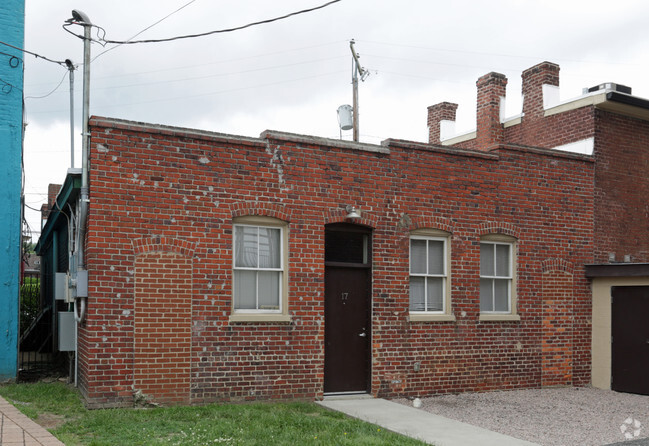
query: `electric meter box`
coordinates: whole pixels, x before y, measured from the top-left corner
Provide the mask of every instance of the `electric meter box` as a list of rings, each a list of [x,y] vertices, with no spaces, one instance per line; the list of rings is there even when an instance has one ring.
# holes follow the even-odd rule
[[[72,312],[58,312],[58,351],[76,351],[76,339],[75,326],[76,324],[73,310]]]
[[[63,272],[58,272],[60,273],[55,273],[55,278],[54,289],[55,299],[60,300],[67,301],[68,299],[69,288],[68,285],[68,277],[67,273]]]

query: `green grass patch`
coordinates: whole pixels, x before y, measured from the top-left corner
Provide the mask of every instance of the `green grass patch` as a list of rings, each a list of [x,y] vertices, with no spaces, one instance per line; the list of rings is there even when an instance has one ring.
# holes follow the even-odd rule
[[[423,445],[423,443],[386,431],[380,427],[350,418],[343,414],[327,410],[313,403],[272,403],[216,404],[192,407],[88,410],[84,408],[76,391],[63,383],[48,383],[0,385],[0,394],[24,413],[38,422],[45,420],[51,423],[49,430],[67,445],[111,446],[116,445],[300,445]]]

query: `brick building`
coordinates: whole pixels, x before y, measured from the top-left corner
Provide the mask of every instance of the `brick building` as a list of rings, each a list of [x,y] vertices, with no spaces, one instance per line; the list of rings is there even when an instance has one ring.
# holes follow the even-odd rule
[[[594,309],[591,286],[606,274],[585,271],[610,266],[617,256],[631,256],[634,262],[647,262],[646,215],[628,227],[620,220],[626,208],[641,204],[640,189],[629,187],[621,202],[613,179],[626,164],[613,162],[620,147],[636,161],[631,145],[646,152],[647,132],[631,139],[644,117],[626,115],[649,110],[645,103],[618,103],[610,95],[632,96],[603,89],[567,103],[548,104],[558,81],[558,66],[546,62],[523,72],[524,114],[503,122],[499,109],[507,78],[494,72],[478,80],[477,132],[440,140],[454,120],[457,104],[443,103],[429,108],[430,143],[387,140],[378,146],[270,131],[251,138],[98,117],[91,118],[90,203],[86,245],[88,277],[87,314],[78,331],[78,383],[90,407],[129,405],[136,393],[166,405],[231,400],[319,398],[325,393],[366,392],[378,397],[421,396],[443,393],[565,385],[583,386],[592,383],[591,364],[598,360],[593,333]],[[632,179],[645,181],[639,166]]]
[[[478,82],[477,131],[462,135],[449,137],[442,141],[442,133],[449,133],[455,119],[456,104],[444,103],[429,107],[429,142],[446,146],[476,148],[497,146],[504,143],[573,151],[589,154],[594,164],[594,180],[591,190],[594,201],[593,264],[587,265],[586,274],[592,288],[591,381],[595,387],[649,394],[649,382],[646,378],[646,371],[649,367],[649,351],[646,346],[649,336],[649,253],[649,101],[632,95],[629,87],[608,83],[585,89],[581,97],[559,102],[559,66],[546,61],[522,73],[524,101],[522,115],[503,120],[500,101],[505,95],[506,77],[496,73],[485,75]]]

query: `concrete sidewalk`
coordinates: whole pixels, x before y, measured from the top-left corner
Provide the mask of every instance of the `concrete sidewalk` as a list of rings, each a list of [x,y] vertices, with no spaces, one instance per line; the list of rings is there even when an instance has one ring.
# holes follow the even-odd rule
[[[0,396],[0,446],[64,446],[64,444],[56,438],[44,428],[36,423],[20,412],[13,406]]]
[[[317,403],[323,406],[344,413],[352,417],[378,425],[388,430],[438,446],[539,446],[534,443],[518,439],[502,434],[426,412],[422,410],[381,399],[363,395],[354,397],[325,397],[324,401]]]

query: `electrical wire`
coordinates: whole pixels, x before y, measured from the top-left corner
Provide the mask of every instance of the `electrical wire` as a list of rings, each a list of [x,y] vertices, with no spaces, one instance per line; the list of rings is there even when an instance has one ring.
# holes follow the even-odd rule
[[[41,212],[41,209],[37,209],[30,206],[25,203],[23,203],[24,206],[29,209],[37,212]]]
[[[315,11],[324,8],[341,1],[342,0],[333,0],[321,5],[307,9],[296,11],[285,15],[250,23],[243,25],[231,28],[210,31],[202,33],[178,36],[160,39],[134,40],[119,41],[106,39],[98,36],[99,43],[103,45],[108,44],[126,45],[127,44],[154,43],[159,43],[192,38],[203,37],[215,34],[223,33],[227,33],[244,29],[263,24],[266,24],[286,19],[290,17]],[[67,29],[65,30],[76,36],[83,39],[85,37],[73,33]],[[75,22],[63,24],[64,28]],[[91,25],[105,31],[103,28]]]
[[[106,87],[96,87],[95,90],[99,90],[123,88],[127,88],[165,84],[180,82],[184,82],[223,77],[266,71],[309,64],[340,59],[348,56],[335,56],[333,57],[323,58],[287,64],[236,71],[205,75],[201,76],[193,76],[177,79],[154,81],[148,81],[144,82],[110,86]]]
[[[55,63],[62,66],[65,66],[65,61],[57,61],[33,52],[17,47],[2,41],[0,41],[0,44],[4,45],[22,52],[37,57],[35,58],[40,58],[50,62]]]
[[[134,72],[122,74],[112,74],[109,76],[98,76],[93,79],[97,80],[104,79],[113,79],[123,77],[136,76],[157,73],[193,69],[215,65],[230,64],[234,62],[263,58],[271,58],[272,56],[289,53],[338,44],[343,42],[347,42],[347,40],[340,40],[325,43],[295,48],[284,50],[252,55],[220,60],[206,63],[180,66],[169,68]]]
[[[47,97],[51,95],[58,90],[63,83],[64,79],[65,80],[69,73],[70,72],[66,71],[63,76],[61,80],[58,84],[53,90],[46,94],[42,96],[26,96],[25,99],[42,99]]]
[[[128,42],[132,41],[136,37],[155,26],[188,6],[197,0],[192,0],[182,6],[161,19],[150,25],[134,35],[126,41]],[[93,63],[96,59],[110,51],[122,45],[123,44],[116,44],[116,45],[100,53],[91,60]]]
[[[2,85],[0,89],[3,93],[7,94],[11,93],[11,92],[14,88],[20,91],[22,91],[23,90],[19,88],[1,78],[0,77],[0,82]]]
[[[0,52],[1,55],[7,56],[9,59],[8,65],[13,69],[18,68],[22,62],[24,68],[24,62],[21,58],[11,54],[3,52]],[[0,89],[3,93],[8,94],[15,89],[16,89],[22,92],[23,90],[8,82],[1,78],[0,79],[1,86]],[[5,42],[0,42],[1,43]]]
[[[420,59],[418,60],[400,57],[395,57],[378,55],[365,53],[364,56],[370,58],[403,62],[423,64],[429,65],[454,67],[469,68],[483,69],[484,67],[480,65],[467,64],[455,63],[448,63],[436,61],[432,61]],[[517,72],[516,68],[508,68],[504,71]]]
[[[208,92],[191,95],[187,95],[142,101],[106,105],[99,107],[103,109],[122,108],[128,106],[166,102],[196,98],[203,98],[207,96],[213,96],[242,91],[250,90],[258,88],[262,88],[300,81],[330,76],[347,72],[347,70],[338,70],[314,75],[295,78],[274,82],[222,90]],[[34,115],[62,112],[65,109],[51,109],[49,110],[30,112]]]
[[[24,62],[21,58],[11,54],[0,51],[0,54],[4,55],[10,58],[9,63],[10,67],[13,68],[17,68],[20,63],[24,63]]]
[[[290,79],[280,81],[261,84],[216,91],[191,95],[185,95],[177,97],[172,97],[127,103],[114,104],[109,106],[102,106],[101,109],[122,108],[128,106],[147,104],[158,103],[196,98],[201,98],[235,92],[250,90],[258,88],[264,88],[289,83],[293,83],[299,81],[325,77],[347,72],[347,70],[339,70],[335,71],[322,73],[316,75]],[[51,110],[47,112],[60,111],[58,110]]]
[[[454,83],[464,85],[468,83],[464,80],[459,80],[445,79],[438,77],[430,76],[416,75],[409,73],[402,73],[391,71],[381,70],[377,70],[377,74],[379,73],[392,75],[402,77],[440,82],[449,83]]]
[[[432,51],[456,54],[463,54],[483,56],[489,56],[504,57],[518,59],[545,60],[546,56],[527,54],[523,55],[519,54],[513,54],[497,53],[463,50],[457,50],[435,47],[431,47],[420,45],[413,45],[367,40],[358,40],[358,42],[387,46]],[[607,64],[607,65],[638,66],[637,64],[630,64],[607,61],[594,61],[553,57],[552,60],[560,61],[586,63]],[[511,71],[519,71],[517,69]]]

